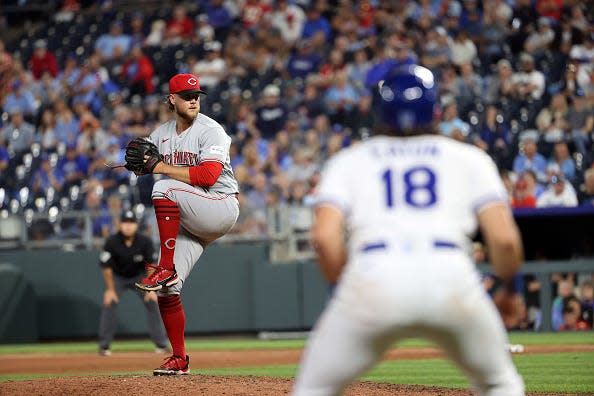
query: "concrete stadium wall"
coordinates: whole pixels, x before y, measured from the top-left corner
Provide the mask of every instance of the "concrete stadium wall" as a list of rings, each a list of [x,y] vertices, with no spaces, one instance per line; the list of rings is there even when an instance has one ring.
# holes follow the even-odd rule
[[[187,314],[187,333],[242,332],[310,329],[323,307],[327,294],[327,287],[312,262],[274,264],[268,263],[266,245],[214,245],[208,248],[186,283],[182,297]],[[0,293],[0,307],[9,306],[20,315],[18,325],[24,335],[18,342],[33,342],[39,339],[60,339],[96,336],[98,327],[104,287],[97,251],[85,251],[67,252],[51,251],[24,251],[0,252],[0,263],[11,263],[12,277],[3,283],[18,283],[20,289],[27,288],[28,300],[16,303]],[[146,335],[147,331],[145,312],[140,299],[130,290],[120,299],[118,336]],[[0,328],[17,325],[16,319],[3,314],[0,319]],[[0,342],[15,341],[0,331]],[[29,303],[29,309],[24,309],[24,303]]]
[[[269,263],[266,245],[238,244],[234,245],[214,245],[208,248],[186,283],[182,297],[187,314],[187,334],[227,332],[242,332],[302,330],[311,328],[328,298],[328,288],[313,261],[273,264]],[[0,343],[21,342],[33,342],[43,339],[63,339],[96,337],[104,288],[98,257],[99,252],[90,250],[71,252],[52,250],[0,252],[0,266]],[[129,291],[120,298],[118,336],[135,336],[148,334],[144,308],[135,291]],[[568,261],[527,262],[522,272],[535,274],[542,284],[550,284],[550,272],[594,272],[594,258]],[[540,292],[541,307],[543,311],[543,330],[551,330],[550,312],[552,297],[551,288],[543,287]],[[488,265],[483,264],[478,267],[484,272],[492,270]]]

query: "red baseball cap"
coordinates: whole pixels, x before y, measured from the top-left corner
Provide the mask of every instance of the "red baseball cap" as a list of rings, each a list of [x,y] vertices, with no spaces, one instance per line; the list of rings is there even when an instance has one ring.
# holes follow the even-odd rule
[[[190,93],[194,93],[207,94],[203,91],[200,88],[199,78],[192,74],[178,74],[169,79],[169,94],[175,94],[185,92]]]

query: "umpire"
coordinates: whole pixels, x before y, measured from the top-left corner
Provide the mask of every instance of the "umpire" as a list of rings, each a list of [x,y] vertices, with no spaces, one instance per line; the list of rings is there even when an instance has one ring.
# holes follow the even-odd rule
[[[119,231],[108,238],[100,255],[99,264],[102,268],[106,288],[103,299],[103,307],[100,320],[99,333],[99,354],[106,356],[111,355],[110,346],[115,334],[117,326],[117,308],[121,294],[126,289],[130,289],[142,297],[147,313],[150,337],[156,345],[156,353],[163,353],[167,351],[167,338],[160,314],[155,292],[141,292],[133,285],[145,276],[145,264],[153,262],[154,248],[151,240],[147,237],[138,233],[138,223],[133,211],[127,210],[122,213],[119,226]]]

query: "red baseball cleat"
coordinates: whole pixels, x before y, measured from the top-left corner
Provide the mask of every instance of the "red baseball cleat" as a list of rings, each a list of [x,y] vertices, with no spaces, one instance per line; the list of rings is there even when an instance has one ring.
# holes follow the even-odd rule
[[[186,355],[185,359],[179,356],[173,355],[165,359],[164,363],[158,368],[154,369],[153,372],[154,376],[171,375],[186,375],[190,373],[189,366],[189,357],[190,356]]]
[[[144,278],[140,281],[135,283],[136,287],[142,290],[149,291],[156,291],[161,289],[164,287],[169,287],[177,283],[179,279],[175,270],[170,270],[160,267],[155,267],[155,271],[149,276]]]

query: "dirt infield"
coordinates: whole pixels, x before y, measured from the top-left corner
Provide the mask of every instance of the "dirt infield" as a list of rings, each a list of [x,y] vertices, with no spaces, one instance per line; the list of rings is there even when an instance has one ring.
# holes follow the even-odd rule
[[[94,354],[71,354],[43,354],[3,355],[0,360],[0,374],[59,374],[60,378],[47,378],[36,380],[0,382],[0,395],[115,395],[148,395],[160,393],[191,395],[259,395],[265,396],[288,395],[292,384],[292,379],[247,376],[239,377],[192,375],[180,377],[153,377],[149,375],[152,369],[158,366],[164,356],[151,353],[115,353],[107,358]],[[258,350],[254,351],[236,351],[206,352],[192,351],[190,365],[191,369],[262,366],[298,363],[302,350]],[[445,396],[472,395],[470,391],[411,385],[399,385],[358,382],[350,387],[346,394],[350,396],[387,395],[440,395]],[[384,358],[390,360],[439,358],[444,357],[439,350],[432,348],[403,348],[390,350]],[[524,353],[544,353],[574,351],[594,351],[594,345],[574,345],[570,346],[527,346]],[[123,371],[146,371],[148,375],[126,376],[110,376],[105,374]]]

